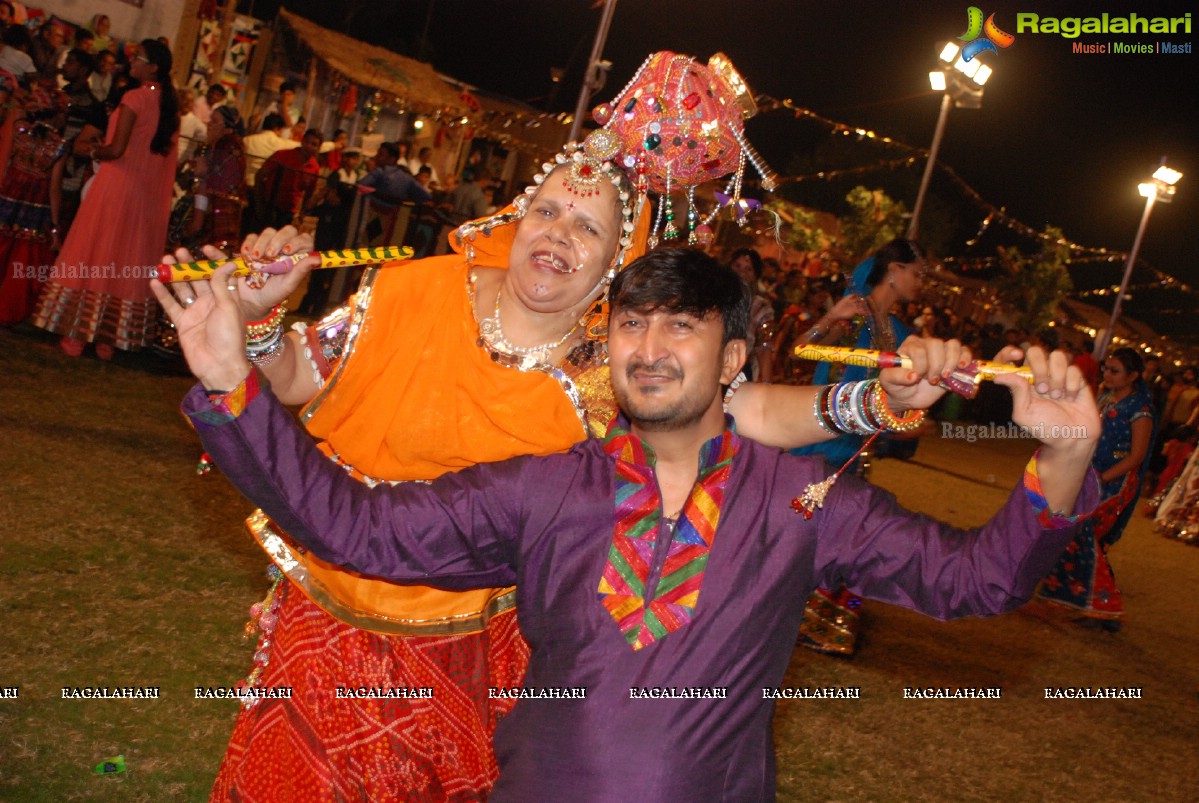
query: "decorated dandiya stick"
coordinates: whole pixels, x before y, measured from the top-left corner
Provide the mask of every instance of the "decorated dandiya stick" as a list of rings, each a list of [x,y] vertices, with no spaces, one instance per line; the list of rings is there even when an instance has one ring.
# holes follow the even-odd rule
[[[805,344],[795,347],[794,354],[797,358],[826,362],[832,362],[878,369],[898,367],[913,369],[912,358],[898,353],[856,348]],[[991,361],[976,360],[953,371],[949,377],[943,379],[942,383],[946,388],[967,398],[974,398],[977,394],[981,380],[994,380],[996,376],[1003,374],[1015,374],[1023,377],[1030,382],[1034,380],[1029,367]]]
[[[254,274],[272,275],[288,273],[297,264],[310,256],[317,256],[321,260],[316,269],[382,265],[386,263],[409,259],[413,253],[412,249],[394,246],[309,252],[281,256],[276,260],[268,263],[250,261],[239,257],[225,260],[208,260],[175,264],[159,264],[156,277],[163,283],[207,280],[218,267],[231,263],[238,265],[233,276],[250,276]]]

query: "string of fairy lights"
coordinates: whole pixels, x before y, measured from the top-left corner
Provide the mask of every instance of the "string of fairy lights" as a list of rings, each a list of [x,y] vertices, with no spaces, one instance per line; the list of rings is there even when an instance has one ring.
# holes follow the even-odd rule
[[[780,184],[819,180],[828,180],[913,166],[929,156],[928,149],[910,145],[894,138],[871,130],[830,119],[797,104],[791,99],[778,99],[763,95],[757,98],[759,112],[764,113],[785,110],[792,112],[796,119],[809,120],[828,129],[833,136],[844,136],[873,141],[904,153],[903,157],[862,166],[821,171],[809,174],[780,178]],[[1089,263],[1125,263],[1128,252],[1084,245],[1062,237],[1054,237],[1025,224],[984,198],[951,167],[940,162],[936,166],[957,188],[961,193],[985,213],[975,235],[965,242],[967,246],[975,246],[992,225],[999,224],[1028,239],[1064,246],[1069,252],[1067,263],[1073,265]],[[1199,296],[1199,292],[1180,280],[1141,259],[1137,264],[1153,274],[1154,281],[1130,286],[1127,290],[1169,289]],[[995,266],[996,257],[971,258],[965,261],[949,256],[942,261],[976,270]],[[1079,297],[1115,295],[1119,290],[1118,285],[1079,291],[1072,294]]]

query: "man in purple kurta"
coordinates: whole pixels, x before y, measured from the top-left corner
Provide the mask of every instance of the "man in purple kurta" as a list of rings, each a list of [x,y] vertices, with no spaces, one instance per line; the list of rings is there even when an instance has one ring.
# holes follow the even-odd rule
[[[257,376],[218,332],[221,315],[239,323],[221,273],[207,329],[183,347],[200,382],[183,403],[210,455],[240,490],[320,558],[372,575],[452,589],[517,585],[521,628],[533,651],[521,699],[495,733],[501,773],[491,800],[665,801],[770,800],[774,797],[773,704],[762,692],[780,685],[795,642],[806,598],[817,585],[844,585],[861,595],[944,618],[1002,613],[1023,603],[1072,538],[1075,518],[1050,511],[1088,511],[1097,501],[1097,483],[1087,473],[1093,438],[1046,441],[1006,504],[982,529],[966,532],[900,508],[891,495],[848,476],[837,481],[811,520],[796,514],[791,502],[830,473],[826,464],[740,439],[721,407],[721,390],[743,362],[747,297],[735,276],[701,253],[681,250],[654,253],[631,265],[613,284],[609,352],[614,387],[623,412],[603,440],[589,440],[560,455],[518,458],[444,476],[432,484],[367,489],[324,458]],[[1037,385],[1012,381],[1017,424],[1083,425],[1098,435],[1098,413],[1081,377],[1062,357],[1029,354]],[[160,292],[169,313],[178,322],[187,311]],[[929,347],[927,377],[941,371],[938,351]]]

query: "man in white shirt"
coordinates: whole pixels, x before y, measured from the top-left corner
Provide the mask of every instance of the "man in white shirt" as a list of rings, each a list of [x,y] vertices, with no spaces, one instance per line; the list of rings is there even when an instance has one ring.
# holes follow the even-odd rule
[[[227,95],[227,91],[225,87],[219,84],[211,84],[203,97],[196,97],[192,107],[193,112],[202,123],[207,126],[210,121],[214,109],[225,102]]]
[[[407,164],[409,171],[413,176],[417,175],[421,167],[428,166],[431,173],[431,181],[433,185],[440,185],[440,179],[436,170],[431,164],[432,150],[430,147],[422,147],[419,151],[419,155],[415,158],[409,160]]]
[[[207,125],[201,121],[193,109],[194,90],[189,89],[183,89],[178,92],[179,108],[187,111],[180,118],[178,149],[177,159],[180,166],[193,157],[198,146],[207,142]]]
[[[96,56],[96,69],[89,78],[92,94],[99,102],[105,102],[111,90],[113,78],[116,68],[116,55],[110,51],[103,51]]]
[[[246,155],[246,184],[253,188],[258,170],[269,157],[277,151],[297,148],[301,144],[282,135],[286,125],[278,114],[269,114],[264,121],[262,132],[245,137],[243,141]]]
[[[0,38],[4,46],[0,52],[0,69],[6,70],[20,80],[31,78],[38,71],[28,52],[31,46],[32,41],[27,29],[21,25],[10,25]]]
[[[285,82],[280,85],[278,99],[270,103],[262,112],[262,131],[269,130],[266,121],[272,114],[277,115],[283,119],[285,131],[283,136],[290,136],[294,128],[301,120],[299,108],[293,106],[296,96],[296,89],[294,84],[290,82]],[[302,136],[303,128],[294,138],[298,144]]]
[[[348,148],[342,151],[342,158],[341,165],[336,172],[337,181],[346,185],[356,185],[363,174],[361,166],[362,154],[358,149]]]

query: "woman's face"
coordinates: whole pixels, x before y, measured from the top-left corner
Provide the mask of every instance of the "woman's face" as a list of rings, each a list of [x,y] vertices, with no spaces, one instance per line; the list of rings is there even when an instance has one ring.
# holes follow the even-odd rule
[[[224,136],[227,131],[225,124],[223,115],[218,113],[212,115],[207,130],[207,140],[209,144],[215,144]]]
[[[1120,360],[1109,357],[1105,362],[1103,368],[1103,378],[1102,383],[1105,388],[1112,391],[1118,391],[1128,387],[1138,378],[1138,374],[1129,372]]]
[[[918,299],[923,289],[924,278],[927,271],[927,267],[922,258],[909,263],[891,262],[890,267],[889,278],[893,283],[901,301],[912,301]]]
[[[575,193],[567,185],[568,168],[564,166],[551,173],[531,201],[527,212],[520,223],[510,250],[507,285],[521,302],[531,311],[550,314],[569,311],[588,300],[615,257],[621,232],[622,217],[616,188],[605,178],[598,183],[598,192],[585,197]]]
[[[103,36],[107,34],[110,28],[110,19],[106,16],[101,16],[97,18],[95,31],[98,35]]]
[[[746,255],[742,255],[733,260],[730,266],[735,273],[744,281],[752,287],[755,281],[755,276],[752,259]]]
[[[139,47],[136,53],[130,62],[129,71],[129,76],[141,82],[156,81],[157,66],[151,64],[145,54],[145,50]]]

